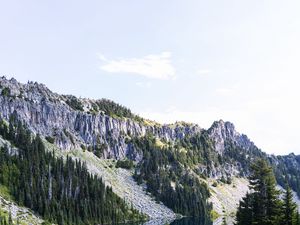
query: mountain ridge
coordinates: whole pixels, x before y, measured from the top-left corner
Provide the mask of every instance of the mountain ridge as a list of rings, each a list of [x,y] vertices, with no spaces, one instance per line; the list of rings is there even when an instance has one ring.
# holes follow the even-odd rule
[[[171,124],[161,124],[143,118],[133,113],[130,109],[106,99],[95,100],[86,98],[80,98],[70,95],[61,95],[53,92],[44,85],[36,82],[20,83],[15,79],[8,79],[0,77],[0,118],[8,122],[13,117],[22,122],[33,134],[39,134],[66,154],[72,150],[89,151],[101,159],[110,159],[120,161],[127,160],[135,162],[134,177],[138,183],[147,184],[147,191],[167,206],[173,207],[174,212],[186,215],[197,213],[186,210],[185,206],[178,202],[176,206],[167,200],[172,196],[183,195],[185,199],[202,198],[195,206],[199,208],[201,215],[207,215],[211,207],[208,199],[210,194],[205,180],[209,178],[214,180],[212,188],[219,184],[231,185],[234,178],[246,178],[250,173],[251,164],[258,158],[264,158],[272,165],[278,184],[284,188],[286,180],[300,197],[300,157],[292,153],[288,155],[280,156],[266,154],[253,143],[247,136],[236,131],[234,124],[230,122],[221,120],[215,121],[209,129],[203,129],[197,124],[178,122]],[[186,184],[192,184],[196,191],[187,188]]]
[[[45,107],[40,109],[42,113],[47,113],[48,119],[51,119],[51,112],[44,112],[48,108],[56,104],[60,105],[56,110],[65,110],[77,112],[80,119],[85,119],[86,116],[90,116],[90,119],[96,116],[100,116],[96,119],[104,119],[107,126],[116,127],[116,121],[118,122],[122,121],[120,127],[123,127],[123,131],[125,132],[124,126],[133,126],[132,131],[137,134],[143,135],[150,130],[152,132],[160,138],[166,138],[167,140],[177,138],[182,138],[185,134],[194,133],[200,133],[205,130],[195,123],[177,122],[170,124],[162,124],[142,118],[133,113],[128,109],[120,105],[109,100],[113,104],[115,104],[123,108],[133,117],[137,117],[139,119],[127,117],[119,117],[115,115],[111,116],[106,114],[102,111],[94,111],[93,104],[104,99],[100,99],[78,98],[72,95],[61,95],[51,91],[46,85],[39,83],[30,81],[26,84],[19,83],[16,79],[12,78],[9,80],[4,77],[0,77],[0,89],[3,93],[4,89],[8,88],[10,93],[10,97],[17,101],[19,99],[31,102],[29,104],[41,104]],[[210,128],[207,129],[211,136],[219,139],[234,138],[237,143],[245,146],[255,145],[247,136],[236,131],[233,123],[221,120],[214,121]],[[9,107],[2,107],[1,111],[3,115],[2,116],[8,119],[8,115],[22,106],[19,102],[15,107],[12,105],[5,105]],[[81,110],[72,108],[71,103],[71,99],[81,105]],[[221,142],[218,147],[216,145],[216,150],[221,153],[225,149]],[[24,115],[30,117],[27,122],[34,124],[35,120],[34,115]],[[57,144],[67,149],[71,146],[64,146],[62,142]],[[36,129],[38,132],[47,134],[51,133]],[[40,113],[36,109],[36,113]],[[90,124],[83,124],[87,126]],[[148,127],[152,127],[152,130]]]

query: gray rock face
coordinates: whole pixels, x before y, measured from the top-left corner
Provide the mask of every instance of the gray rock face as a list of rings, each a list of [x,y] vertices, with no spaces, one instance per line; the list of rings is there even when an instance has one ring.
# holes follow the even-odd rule
[[[51,137],[59,148],[64,151],[83,148],[101,149],[101,154],[103,158],[121,159],[126,157],[139,162],[143,156],[141,152],[135,148],[135,146],[126,140],[136,137],[140,137],[150,134],[167,142],[172,142],[183,138],[188,135],[207,134],[213,146],[213,149],[218,157],[225,158],[232,147],[244,152],[248,161],[251,161],[251,156],[264,154],[250,141],[246,135],[240,134],[236,131],[233,124],[229,122],[217,121],[207,130],[201,129],[197,124],[177,123],[169,125],[163,125],[147,121],[139,121],[134,119],[109,117],[102,112],[95,112],[91,110],[93,105],[97,103],[97,100],[83,99],[72,96],[60,95],[49,90],[45,85],[34,82],[29,82],[26,84],[22,84],[13,79],[7,80],[4,76],[0,80],[0,118],[8,119],[13,114],[23,121],[32,132],[47,137]],[[205,165],[199,165],[199,171],[210,177],[218,179],[223,177],[228,178],[235,176],[244,176],[248,174],[244,167],[238,160],[227,160],[220,166],[211,165],[210,171]],[[269,156],[271,160],[272,164],[280,163],[284,163],[287,167],[300,168],[299,164],[300,160],[299,156],[290,155],[285,157]],[[82,110],[76,110],[70,106],[67,102],[75,98],[82,106]]]
[[[223,155],[225,150],[226,150],[226,142],[230,142],[235,145],[247,151],[252,148],[255,147],[254,143],[250,141],[246,135],[241,134],[236,131],[234,126],[233,124],[229,122],[225,122],[221,120],[213,123],[213,125],[209,128],[208,132],[210,137],[214,140],[214,146],[216,151],[221,155]]]
[[[138,161],[142,158],[141,153],[137,152],[131,145],[126,143],[126,138],[143,136],[150,133],[167,141],[173,141],[188,134],[193,134],[201,132],[201,128],[196,125],[182,125],[178,124],[172,125],[149,125],[126,118],[118,119],[107,116],[101,112],[91,114],[88,110],[95,101],[87,99],[78,99],[83,105],[85,110],[81,111],[73,109],[66,103],[70,96],[64,96],[51,92],[45,85],[37,83],[30,82],[26,84],[22,84],[13,79],[7,80],[4,76],[0,80],[0,117],[8,120],[10,115],[14,114],[29,127],[30,130],[43,136],[55,137],[55,143],[63,150],[69,150],[82,147],[96,146],[102,144],[104,158],[111,158],[120,159],[128,157]]]

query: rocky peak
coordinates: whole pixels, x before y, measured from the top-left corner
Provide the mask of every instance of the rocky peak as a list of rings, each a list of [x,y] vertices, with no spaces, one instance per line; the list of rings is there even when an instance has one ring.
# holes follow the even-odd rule
[[[254,143],[250,141],[248,137],[246,135],[238,133],[235,129],[234,124],[230,122],[225,122],[222,120],[218,120],[220,121],[215,121],[212,125],[208,130],[208,133],[210,137],[214,140],[215,148],[215,149],[218,153],[222,155],[224,152],[228,143],[232,143],[244,149],[244,150],[248,150],[255,145],[254,144]]]

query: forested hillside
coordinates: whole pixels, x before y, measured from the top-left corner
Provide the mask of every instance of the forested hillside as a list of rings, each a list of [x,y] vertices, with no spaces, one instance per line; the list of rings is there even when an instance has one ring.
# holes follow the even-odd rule
[[[274,176],[272,167],[270,167],[266,161],[262,159],[258,159],[251,167],[250,186],[251,191],[243,198],[239,205],[237,213],[237,221],[236,225],[253,225],[257,224],[262,225],[300,225],[300,217],[299,213],[297,209],[297,205],[293,202],[293,198],[292,193],[290,187],[286,184],[286,189],[284,194],[282,198],[280,196],[280,191],[276,187],[276,181]]]
[[[212,206],[208,203],[209,191],[205,183],[201,182],[198,177],[194,174],[193,166],[198,160],[202,159],[200,151],[192,153],[187,157],[180,151],[186,151],[179,146],[173,147],[162,143],[159,145],[154,137],[148,136],[147,137],[133,140],[132,141],[136,148],[143,151],[144,158],[137,167],[135,171],[135,178],[139,183],[146,182],[148,191],[152,193],[155,197],[176,212],[188,216],[201,217],[205,223],[205,221],[210,221],[209,217]]]
[[[160,201],[177,213],[187,216],[199,216],[209,224],[213,207],[209,200],[211,188],[207,182],[212,180],[214,186],[231,185],[233,178],[249,178],[252,164],[260,158],[269,162],[273,169],[277,183],[283,187],[289,186],[300,195],[300,157],[293,154],[286,156],[268,155],[260,149],[245,135],[238,133],[232,123],[220,120],[213,123],[209,129],[202,129],[199,125],[180,122],[172,124],[161,124],[141,118],[122,105],[103,99],[95,100],[66,95],[60,95],[49,90],[45,85],[34,82],[22,84],[14,79],[8,80],[3,76],[0,80],[0,117],[2,121],[0,127],[2,137],[9,140],[20,149],[16,152],[9,151],[5,147],[1,152],[1,182],[7,187],[17,202],[36,211],[50,221],[71,221],[75,224],[102,222],[115,222],[141,218],[135,210],[130,208],[108,188],[104,186],[101,178],[90,175],[86,167],[78,160],[55,158],[53,152],[47,152],[41,140],[46,140],[57,147],[57,151],[86,151],[102,160],[114,160],[117,167],[122,167],[134,172],[134,179],[149,191],[158,202]],[[95,165],[89,165],[89,168],[95,169]]]
[[[61,158],[56,158],[53,153],[46,151],[43,143],[39,135],[32,137],[31,132],[24,127],[22,123],[12,116],[8,126],[4,120],[0,120],[0,133],[3,138],[10,140],[13,144],[19,148],[18,152],[11,152],[5,147],[0,150],[0,184],[6,186],[16,202],[29,208],[36,212],[48,221],[60,224],[74,224],[115,223],[129,221],[135,221],[145,219],[140,213],[126,205],[124,201],[114,194],[111,189],[105,186],[101,179],[90,174],[84,165],[79,161],[74,161],[68,158],[65,161]]]

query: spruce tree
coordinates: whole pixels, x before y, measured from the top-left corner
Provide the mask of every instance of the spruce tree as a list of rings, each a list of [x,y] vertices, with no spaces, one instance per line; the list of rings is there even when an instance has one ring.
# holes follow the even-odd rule
[[[298,211],[297,210],[296,214],[295,218],[296,216],[295,221],[295,225],[300,225],[300,215]]]
[[[237,223],[235,224],[251,225],[253,221],[253,209],[254,203],[253,205],[254,196],[248,193],[247,193],[245,197],[241,201],[237,211],[236,220]]]
[[[291,188],[287,185],[283,200],[283,213],[284,215],[283,220],[286,225],[296,225],[297,213],[297,206],[293,201],[293,194]]]
[[[245,197],[240,203],[237,214],[237,225],[250,225],[254,224],[265,225],[276,225],[280,223],[282,216],[282,203],[279,197],[280,192],[276,188],[276,181],[272,169],[265,160],[261,159],[252,165],[252,174],[250,177],[250,188],[252,192]]]

